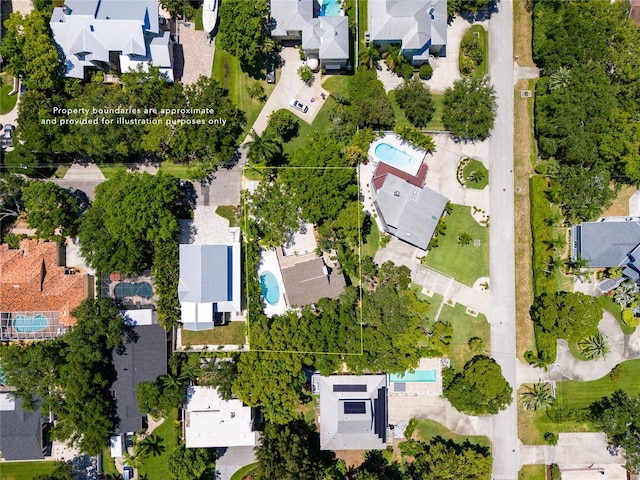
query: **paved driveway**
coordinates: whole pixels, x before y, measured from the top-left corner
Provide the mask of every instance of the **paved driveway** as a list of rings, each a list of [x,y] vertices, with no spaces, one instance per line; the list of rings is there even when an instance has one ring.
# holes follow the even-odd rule
[[[229,447],[224,449],[219,449],[219,456],[222,451],[222,455],[216,460],[216,480],[229,480],[234,473],[244,466],[256,462],[255,452],[253,447]]]
[[[298,50],[292,47],[284,47],[280,54],[284,64],[281,69],[278,82],[255,122],[253,127],[257,133],[261,134],[267,126],[269,114],[280,109],[288,109],[307,123],[311,123],[315,118],[324,103],[321,95],[329,96],[329,92],[321,88],[321,75],[317,73],[311,85],[307,85],[299,78],[297,70],[304,63],[300,60]],[[309,107],[308,113],[304,113],[292,108],[289,104],[293,97],[304,103]]]

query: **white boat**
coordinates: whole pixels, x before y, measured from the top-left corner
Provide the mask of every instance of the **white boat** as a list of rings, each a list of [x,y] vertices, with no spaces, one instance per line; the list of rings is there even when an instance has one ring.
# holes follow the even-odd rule
[[[203,25],[204,30],[209,33],[213,31],[216,25],[217,20],[218,6],[218,0],[204,0],[203,3],[202,17]]]

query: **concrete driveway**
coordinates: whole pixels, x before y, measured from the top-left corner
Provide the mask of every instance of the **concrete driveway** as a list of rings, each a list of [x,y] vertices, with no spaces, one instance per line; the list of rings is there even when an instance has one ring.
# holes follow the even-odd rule
[[[284,47],[280,54],[284,64],[281,69],[278,82],[255,122],[253,127],[258,134],[262,133],[267,126],[269,114],[280,109],[288,109],[307,123],[312,123],[324,103],[321,95],[324,94],[326,98],[330,93],[321,87],[321,75],[317,73],[311,85],[306,85],[299,77],[297,71],[299,67],[303,65],[303,61],[300,60],[298,50],[292,47]],[[294,98],[307,105],[309,109],[307,113],[303,113],[291,107],[289,101]]]
[[[229,447],[224,449],[219,449],[219,456],[216,461],[216,480],[230,480],[230,479],[234,473],[244,466],[256,462],[254,447]]]

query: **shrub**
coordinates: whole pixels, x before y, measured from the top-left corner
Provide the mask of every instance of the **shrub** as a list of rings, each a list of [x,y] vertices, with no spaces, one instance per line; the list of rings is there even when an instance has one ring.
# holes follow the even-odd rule
[[[545,432],[544,435],[544,439],[546,443],[553,446],[557,445],[558,439],[558,435],[553,432]]]
[[[538,353],[538,357],[543,364],[547,365],[552,363],[555,361],[557,354],[557,341],[556,336],[545,331],[537,324],[534,324],[534,328],[536,347]]]
[[[311,68],[307,65],[303,65],[298,68],[297,72],[301,79],[305,84],[309,84],[311,81],[313,77],[313,72]]]
[[[459,64],[460,74],[464,76],[468,76],[472,74],[473,71],[476,66],[475,62],[469,57],[463,54],[460,59]]]
[[[26,235],[14,234],[15,233],[10,233],[4,236],[4,242],[9,245],[10,250],[11,249],[18,249],[20,243],[25,237],[26,239]]]
[[[403,456],[407,456],[414,457],[418,455],[424,451],[424,447],[422,446],[420,442],[410,440],[398,443],[398,447]]]
[[[623,376],[623,372],[621,367],[619,363],[610,371],[609,376],[610,380],[613,382],[621,380]]]
[[[468,344],[470,351],[475,354],[480,354],[485,351],[486,347],[484,340],[478,337],[473,337],[469,339]]]
[[[474,62],[475,66],[479,65],[483,60],[483,54],[480,48],[479,36],[478,36],[471,32],[469,32],[463,36],[460,48],[464,55],[470,58]]]
[[[640,319],[634,315],[633,310],[631,309],[624,309],[622,312],[622,321],[626,326],[631,327],[637,327],[640,323]]]
[[[417,421],[415,418],[411,418],[413,419],[410,419],[405,430],[404,434],[405,438],[410,439],[411,439],[412,436],[417,426]]]
[[[401,63],[396,69],[395,73],[399,76],[404,78],[407,79],[411,78],[413,75],[413,68],[411,64],[407,63]]]
[[[299,122],[296,116],[288,110],[282,109],[270,114],[268,121],[268,128],[271,130],[285,142],[287,142],[294,138],[298,135],[299,127]]]
[[[433,69],[431,65],[427,63],[428,64],[423,64],[419,69],[419,77],[423,80],[427,80],[431,78],[433,74]]]

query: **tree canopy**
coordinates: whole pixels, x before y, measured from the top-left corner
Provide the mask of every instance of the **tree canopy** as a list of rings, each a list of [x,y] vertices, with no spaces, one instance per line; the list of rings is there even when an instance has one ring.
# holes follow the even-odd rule
[[[391,104],[384,90],[383,84],[377,77],[376,70],[367,68],[363,66],[358,69],[355,74],[349,81],[349,86],[348,88],[351,114],[353,123],[361,128],[365,127],[369,127],[373,129],[389,129],[393,127],[394,123],[394,116]]]
[[[455,139],[462,141],[486,140],[489,136],[494,124],[497,106],[494,89],[489,83],[488,78],[480,79],[464,78],[455,82],[453,86],[446,89],[444,94],[442,120],[445,127]]]
[[[404,111],[406,117],[416,128],[424,128],[431,120],[435,111],[435,107],[429,87],[424,85],[418,77],[413,77],[396,89],[395,94],[397,103]]]
[[[512,388],[502,375],[501,367],[492,359],[483,355],[477,355],[466,363],[462,372],[457,373],[450,368],[443,371],[443,383],[444,395],[457,410],[473,415],[496,414],[507,407],[512,401]]]
[[[94,204],[84,215],[79,230],[79,236],[82,254],[93,267],[103,272],[118,272],[126,275],[140,272],[151,266],[156,242],[174,242],[179,229],[174,209],[179,193],[178,182],[175,177],[163,174],[133,173],[118,172],[110,179],[97,187]]]
[[[492,470],[492,460],[489,449],[469,442],[459,443],[437,436],[428,443],[420,442],[413,442],[412,451],[416,460],[410,465],[411,478],[418,480],[426,479],[433,480],[490,480]]]
[[[23,197],[25,209],[27,213],[27,222],[30,227],[36,229],[36,236],[44,238],[49,238],[55,236],[58,229],[60,235],[73,234],[79,214],[77,200],[68,192],[52,182],[31,181],[23,188]]]
[[[540,326],[542,330],[558,338],[563,338],[570,342],[576,342],[581,339],[598,333],[597,327],[602,317],[602,310],[596,298],[579,292],[557,292],[552,295],[545,293],[536,297],[530,311],[531,317],[534,323]]]

